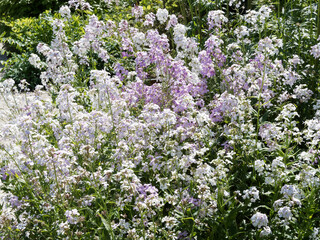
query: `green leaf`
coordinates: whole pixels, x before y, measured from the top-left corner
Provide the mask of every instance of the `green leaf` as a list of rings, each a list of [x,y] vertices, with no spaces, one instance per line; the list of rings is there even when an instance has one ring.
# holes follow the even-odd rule
[[[111,227],[105,219],[99,212],[98,214],[100,217],[104,226],[107,231],[107,232],[108,239],[112,239],[114,238],[110,237],[110,234],[112,231]]]

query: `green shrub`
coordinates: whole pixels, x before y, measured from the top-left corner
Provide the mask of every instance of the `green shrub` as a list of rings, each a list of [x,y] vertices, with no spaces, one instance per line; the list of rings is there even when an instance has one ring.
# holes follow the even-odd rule
[[[49,9],[56,10],[62,5],[67,2],[69,1],[67,0],[0,0],[0,16],[4,17],[8,17],[8,16],[16,18],[27,17],[37,16],[44,11]]]
[[[48,10],[37,18],[31,17],[5,21],[3,19],[2,23],[7,27],[7,31],[2,34],[1,42],[5,45],[6,49],[5,52],[9,58],[5,64],[4,70],[4,79],[11,78],[18,82],[23,79],[27,80],[30,84],[32,88],[40,83],[40,71],[31,66],[28,60],[31,53],[36,52],[37,43],[41,42],[50,43],[52,36],[52,28],[50,24],[51,14]]]

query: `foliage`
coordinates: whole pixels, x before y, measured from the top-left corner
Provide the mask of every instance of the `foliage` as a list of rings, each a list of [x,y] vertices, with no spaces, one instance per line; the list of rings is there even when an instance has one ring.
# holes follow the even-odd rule
[[[4,32],[1,41],[6,47],[5,52],[9,58],[5,64],[4,72],[4,78],[13,78],[18,84],[21,79],[27,80],[33,89],[39,82],[40,71],[36,69],[27,61],[30,56],[30,54],[36,52],[36,47],[39,42],[45,42],[50,43],[52,36],[52,28],[50,24],[51,15],[48,10],[37,18],[23,18],[10,21],[1,21],[7,28],[7,32]]]
[[[46,10],[52,9],[53,10],[57,10],[63,4],[67,2],[67,0],[0,0],[0,14],[1,18],[5,18],[12,17],[16,18],[27,17],[35,17]]]

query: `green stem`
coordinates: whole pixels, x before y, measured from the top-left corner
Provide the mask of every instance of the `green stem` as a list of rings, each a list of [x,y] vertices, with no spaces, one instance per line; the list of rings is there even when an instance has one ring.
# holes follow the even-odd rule
[[[311,40],[313,37],[313,21],[310,21],[310,36]],[[310,0],[310,20],[312,19],[312,0]]]
[[[320,0],[318,0],[318,4],[317,15],[317,37],[319,37],[320,33]]]
[[[257,152],[258,150],[258,139],[260,124],[260,119],[259,121],[260,116],[261,106],[261,96],[264,83],[266,71],[266,64],[265,62],[264,69],[262,79],[260,91],[259,90],[258,102],[257,119],[256,136],[256,140]]]
[[[182,15],[183,15],[184,20],[184,24],[187,25],[187,15],[186,10],[184,4],[184,2],[180,0],[179,1],[179,3]]]
[[[201,18],[202,20],[201,15],[201,5],[199,0],[198,3],[198,26],[199,42],[201,47],[202,35],[202,27]]]
[[[252,6],[252,0],[247,0],[247,3],[246,10],[250,10]]]
[[[162,1],[163,5],[163,8],[166,8],[166,0],[164,0]]]

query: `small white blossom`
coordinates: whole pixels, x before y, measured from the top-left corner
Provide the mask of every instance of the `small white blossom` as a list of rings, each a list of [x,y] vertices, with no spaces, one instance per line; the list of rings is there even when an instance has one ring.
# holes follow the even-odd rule
[[[166,22],[168,18],[169,14],[167,9],[158,9],[156,15],[157,18],[160,23],[162,24]]]
[[[266,227],[268,223],[268,220],[267,215],[259,212],[258,212],[254,214],[251,218],[252,223],[254,227],[260,228],[262,227]]]
[[[77,209],[73,209],[71,210],[67,210],[65,213],[66,218],[67,216],[67,220],[70,224],[74,224],[78,223],[79,217],[80,215]]]
[[[251,202],[257,202],[255,201],[259,200],[259,189],[258,191],[256,187],[251,187],[247,190],[244,190],[243,195],[243,199],[250,199]]]
[[[59,12],[62,18],[69,18],[67,19],[71,18],[71,12],[69,7],[67,6],[61,6],[59,10]]]
[[[178,222],[176,218],[167,216],[166,215],[163,219],[162,217],[162,222],[165,223],[166,228],[171,229],[175,226],[176,226]]]
[[[260,237],[262,237],[270,235],[272,232],[269,226],[265,226],[267,227],[263,227],[262,231],[260,233]]]
[[[41,68],[45,67],[45,63],[42,62],[40,58],[37,54],[32,53],[29,58],[28,61],[29,59],[30,64],[34,66],[34,67],[38,69],[43,69]]]
[[[257,172],[261,174],[264,170],[265,162],[261,160],[256,160],[255,163],[254,167]]]
[[[295,196],[295,198],[298,193],[299,193],[297,188],[293,185],[286,185],[288,184],[284,185],[281,189],[280,193],[283,194],[285,198],[291,198]]]
[[[278,212],[278,216],[281,218],[285,218],[287,220],[291,219],[291,218],[293,215],[289,207],[285,206],[286,207],[281,207]]]

